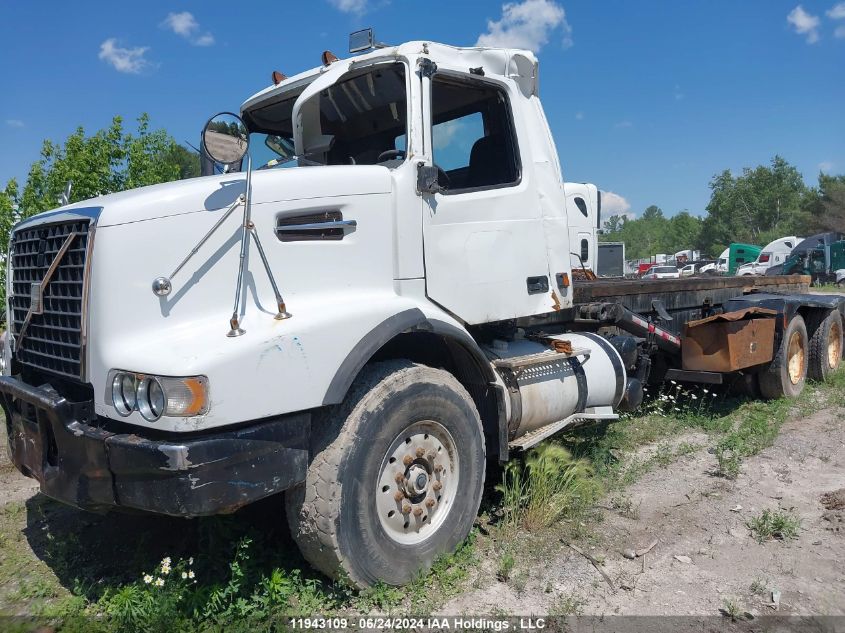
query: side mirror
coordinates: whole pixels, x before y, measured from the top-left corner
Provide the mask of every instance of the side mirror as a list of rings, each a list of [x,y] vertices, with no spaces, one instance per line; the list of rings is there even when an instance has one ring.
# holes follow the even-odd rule
[[[242,119],[233,113],[224,112],[213,116],[206,124],[203,130],[202,138],[205,151],[213,160],[224,165],[231,165],[242,160],[248,150],[249,142],[249,136],[245,125]]]
[[[418,166],[417,191],[419,195],[430,194],[434,194],[444,191],[438,181],[438,168],[434,166],[427,166],[420,162]]]

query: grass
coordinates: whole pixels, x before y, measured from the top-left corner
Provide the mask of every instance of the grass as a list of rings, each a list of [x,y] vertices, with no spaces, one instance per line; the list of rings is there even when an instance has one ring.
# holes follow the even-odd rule
[[[759,543],[775,539],[784,541],[797,538],[801,520],[790,511],[774,511],[766,509],[759,515],[750,519],[746,524]]]
[[[587,426],[555,437],[491,475],[477,527],[457,551],[436,561],[431,569],[402,590],[380,584],[363,591],[353,590],[346,581],[333,582],[311,570],[299,555],[285,525],[280,500],[269,499],[232,516],[187,521],[160,517],[85,514],[38,496],[0,508],[0,613],[26,613],[44,618],[65,631],[234,631],[277,627],[284,614],[431,613],[450,598],[472,587],[484,588],[497,577],[518,594],[526,590],[530,567],[559,554],[560,539],[591,542],[599,515],[594,508],[601,501],[622,514],[637,519],[638,509],[624,493],[625,487],[650,472],[669,467],[676,460],[703,449],[706,444],[679,441],[679,435],[695,430],[713,449],[715,474],[737,476],[743,460],[772,444],[786,418],[845,400],[845,372],[840,372],[825,386],[808,385],[799,401],[752,402],[732,395],[725,389],[690,389],[669,383],[659,390],[651,389],[643,411],[610,424]],[[758,540],[793,538],[800,524],[791,513],[766,511],[748,523]],[[584,602],[573,596],[558,596],[550,606],[550,614],[567,615],[580,613]],[[161,567],[164,557],[171,557],[167,575]],[[195,578],[181,578],[191,570]]]
[[[601,493],[601,485],[593,475],[587,461],[573,458],[568,450],[557,444],[545,443],[530,451],[525,460],[513,460],[505,466],[502,483],[495,487],[502,495],[506,526],[512,529],[523,527],[532,532],[549,526],[564,516],[571,517],[580,513],[594,503]]]

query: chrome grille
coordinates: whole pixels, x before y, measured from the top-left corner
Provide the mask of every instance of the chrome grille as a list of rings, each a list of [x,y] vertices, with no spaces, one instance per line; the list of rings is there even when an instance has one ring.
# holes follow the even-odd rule
[[[13,235],[11,245],[11,295],[9,299],[10,319],[15,340],[15,357],[19,362],[78,380],[82,377],[83,343],[82,337],[85,265],[89,236],[89,221],[87,220],[41,225],[16,231]],[[69,235],[77,234],[64,252],[43,292],[38,288]],[[34,309],[22,338],[20,335],[34,298]]]

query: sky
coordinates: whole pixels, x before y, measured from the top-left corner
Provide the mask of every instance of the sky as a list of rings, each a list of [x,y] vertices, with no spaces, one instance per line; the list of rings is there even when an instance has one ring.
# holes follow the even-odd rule
[[[605,191],[603,216],[621,212],[635,216],[654,203],[669,216],[683,209],[702,215],[709,199],[708,183],[715,173],[765,164],[777,153],[799,168],[808,184],[816,184],[819,172],[845,174],[845,3],[841,0],[764,0],[695,2],[604,0],[429,1],[393,0],[256,0],[246,3],[164,0],[59,2],[0,1],[0,187],[11,177],[23,181],[45,138],[61,142],[81,124],[89,133],[107,126],[115,114],[131,122],[143,112],[150,113],[153,128],[164,128],[179,141],[197,144],[201,127],[211,113],[237,109],[244,99],[268,85],[275,68],[289,75],[317,66],[324,48],[345,57],[349,32],[372,25],[379,40],[393,44],[420,39],[459,45],[517,46],[533,49],[540,58],[540,95],[553,132],[567,182],[593,182]]]

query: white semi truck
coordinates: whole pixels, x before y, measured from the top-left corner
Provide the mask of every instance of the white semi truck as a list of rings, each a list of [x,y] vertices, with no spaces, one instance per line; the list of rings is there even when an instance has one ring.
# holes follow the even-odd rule
[[[321,66],[292,77],[274,73],[274,83],[243,102],[239,115],[215,116],[204,129],[205,152],[228,170],[221,174],[133,190],[68,205],[19,222],[11,234],[7,290],[9,327],[0,386],[11,460],[49,496],[91,511],[118,509],[189,517],[230,512],[268,495],[284,492],[291,531],[307,560],[330,576],[346,575],[359,585],[404,583],[467,536],[480,504],[487,458],[503,460],[576,422],[615,419],[619,409],[638,406],[644,380],[676,379],[713,382],[742,377],[769,397],[799,393],[808,374],[822,377],[839,365],[842,328],[839,299],[745,291],[807,289],[803,277],[572,283],[570,224],[558,155],[539,97],[538,60],[526,50],[454,47],[422,41],[377,48],[366,31],[359,55],[343,60],[324,52]],[[691,320],[720,317],[743,320],[723,344],[702,348],[682,329]],[[742,362],[720,355],[731,344],[742,346]],[[694,332],[711,333],[707,319]]]

